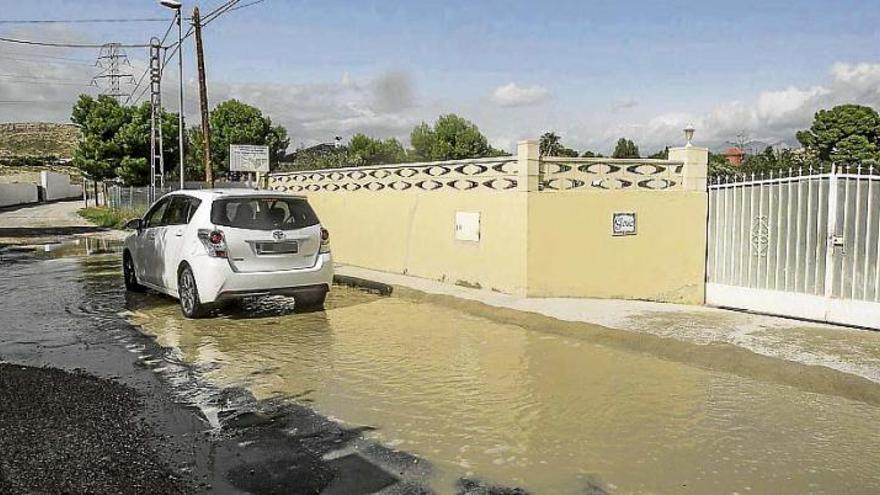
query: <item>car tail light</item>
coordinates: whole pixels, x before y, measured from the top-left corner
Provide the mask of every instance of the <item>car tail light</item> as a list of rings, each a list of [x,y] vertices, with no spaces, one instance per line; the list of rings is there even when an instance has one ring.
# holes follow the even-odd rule
[[[198,232],[198,236],[207,250],[209,256],[214,257],[223,258],[227,258],[227,252],[225,240],[222,232],[217,230],[199,229]]]
[[[330,253],[330,234],[327,229],[322,227],[321,230],[321,242],[320,246],[319,253]]]

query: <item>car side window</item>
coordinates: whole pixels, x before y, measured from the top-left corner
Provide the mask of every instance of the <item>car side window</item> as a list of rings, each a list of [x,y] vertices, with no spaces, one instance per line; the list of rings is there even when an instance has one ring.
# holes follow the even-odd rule
[[[188,224],[191,220],[202,201],[196,198],[190,197],[186,199],[188,199],[189,203],[189,207],[186,216],[186,223]]]
[[[162,218],[162,225],[181,225],[187,223],[187,217],[190,204],[188,196],[177,195],[172,197],[169,205],[166,209]]]
[[[156,227],[162,225],[162,220],[171,198],[165,198],[155,205],[153,207],[145,216],[145,223],[144,228]]]

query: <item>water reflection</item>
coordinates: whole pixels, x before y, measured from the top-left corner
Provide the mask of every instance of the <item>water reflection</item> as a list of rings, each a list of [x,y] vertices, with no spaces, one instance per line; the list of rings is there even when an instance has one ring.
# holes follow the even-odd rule
[[[208,376],[220,385],[246,385],[259,397],[282,395],[309,403],[323,413],[351,424],[376,427],[370,435],[389,445],[426,456],[436,467],[435,487],[442,492],[450,491],[460,476],[475,476],[544,493],[580,493],[593,481],[624,492],[876,492],[880,487],[875,468],[880,464],[880,434],[874,426],[880,419],[878,408],[866,404],[701,369],[640,354],[603,347],[578,338],[525,330],[437,305],[394,297],[386,298],[338,286],[329,296],[326,312],[290,315],[284,298],[245,303],[243,308],[209,320],[183,320],[173,301],[150,296],[132,302],[133,319],[165,345],[179,349],[182,359],[209,369]]]

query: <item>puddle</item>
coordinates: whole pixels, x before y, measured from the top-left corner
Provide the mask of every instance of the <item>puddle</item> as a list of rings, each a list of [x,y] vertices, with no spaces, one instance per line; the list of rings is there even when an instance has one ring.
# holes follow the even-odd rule
[[[75,257],[95,256],[122,253],[122,242],[118,240],[96,237],[84,237],[66,238],[58,241],[30,244],[26,242],[10,245],[0,246],[0,262],[25,257],[29,259],[53,259]]]
[[[880,463],[880,408],[867,403],[764,380],[759,380],[616,348],[562,334],[538,331],[478,316],[427,301],[377,295],[346,287],[334,287],[324,312],[293,314],[290,299],[275,298],[245,303],[243,308],[209,320],[183,320],[174,301],[152,296],[130,299],[131,319],[164,345],[177,349],[182,360],[204,369],[207,377],[220,386],[244,386],[260,398],[283,396],[348,424],[373,428],[364,434],[388,446],[423,456],[434,466],[432,484],[439,493],[453,492],[464,476],[541,493],[582,493],[598,485],[608,492],[875,493],[880,489],[877,467]]]
[[[279,297],[248,301],[210,320],[184,320],[174,300],[155,295],[123,293],[118,258],[119,242],[80,238],[67,242],[6,250],[1,255],[67,259],[18,266],[16,276],[37,277],[33,290],[53,290],[57,274],[80,279],[82,295],[69,304],[61,293],[58,304],[74,317],[88,316],[101,329],[101,322],[122,313],[172,351],[171,358],[142,357],[169,381],[184,380],[187,362],[218,387],[243,386],[259,399],[273,397],[303,404],[363,432],[367,438],[426,459],[433,489],[446,494],[478,481],[525,488],[536,493],[595,493],[596,488],[612,493],[802,493],[875,493],[880,491],[880,408],[871,385],[829,380],[822,374],[765,358],[757,365],[736,348],[684,346],[671,350],[663,341],[620,346],[622,332],[606,331],[605,340],[584,338],[588,331],[548,319],[525,322],[488,308],[482,313],[467,311],[426,298],[382,296],[343,286],[333,287],[324,312],[296,314],[291,299]],[[210,402],[207,391],[193,390],[193,403]],[[139,353],[139,344],[123,339],[119,344]],[[707,359],[737,370],[735,374],[711,366]],[[0,289],[15,287],[14,277],[0,281]],[[634,342],[657,337],[625,335]],[[793,338],[810,338],[795,332]]]

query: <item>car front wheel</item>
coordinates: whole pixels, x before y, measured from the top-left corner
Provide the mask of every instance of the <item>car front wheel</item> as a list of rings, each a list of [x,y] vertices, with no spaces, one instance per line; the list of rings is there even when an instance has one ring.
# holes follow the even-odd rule
[[[145,287],[139,284],[137,278],[133,261],[130,253],[126,252],[123,256],[123,273],[126,290],[133,292],[144,292]]]
[[[182,312],[187,318],[202,318],[207,312],[207,307],[200,302],[197,286],[191,267],[187,265],[180,271],[178,285],[179,300]]]

